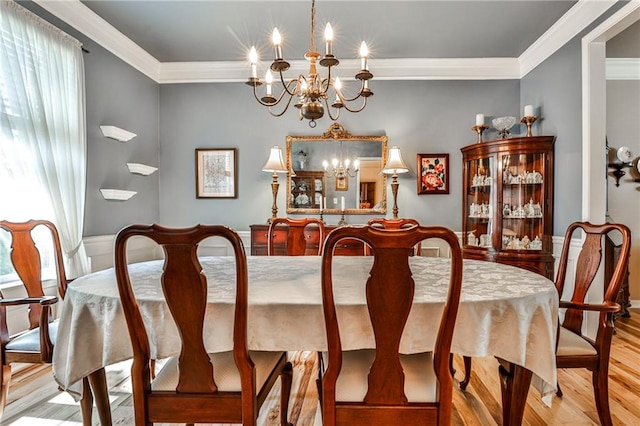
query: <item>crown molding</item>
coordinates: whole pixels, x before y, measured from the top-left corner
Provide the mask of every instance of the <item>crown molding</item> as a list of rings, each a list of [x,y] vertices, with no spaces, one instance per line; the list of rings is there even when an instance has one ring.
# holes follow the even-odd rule
[[[606,58],[606,66],[605,70],[606,80],[640,80],[640,58]]]
[[[405,58],[403,59],[373,59],[369,61],[370,68],[374,73],[375,80],[472,80],[519,79],[519,66],[517,58],[451,58],[437,59],[415,58]],[[249,74],[248,63],[241,61],[221,62],[181,62],[161,63],[158,83],[163,84],[188,83],[225,83],[246,82]],[[341,60],[338,69],[342,79],[344,75],[354,76],[359,70],[360,63],[357,59]],[[291,68],[284,74],[291,76],[308,73],[309,63],[304,60],[290,61]],[[259,69],[265,70],[270,66],[267,62],[260,62]],[[351,77],[344,80],[355,79]]]
[[[53,1],[47,0],[33,0],[33,2],[84,34],[131,66],[158,83],[161,63],[151,55],[107,22],[78,0]]]
[[[616,2],[616,0],[580,0],[544,34],[518,58],[431,58],[371,59],[370,64],[376,80],[475,80],[520,79],[560,48]],[[78,0],[53,1],[47,0],[32,0],[38,5],[81,32],[130,65],[159,84],[192,83],[225,83],[246,82],[249,71],[248,64],[241,61],[195,62],[160,62]],[[340,73],[344,75],[354,75],[359,69],[358,59],[341,60]],[[302,60],[291,62],[290,74],[300,73],[305,74],[308,70],[308,62]],[[266,69],[269,65],[263,62],[262,69]]]
[[[520,78],[525,76],[540,64],[577,35],[596,19],[617,2],[617,0],[580,0],[557,21],[519,57],[520,67]]]

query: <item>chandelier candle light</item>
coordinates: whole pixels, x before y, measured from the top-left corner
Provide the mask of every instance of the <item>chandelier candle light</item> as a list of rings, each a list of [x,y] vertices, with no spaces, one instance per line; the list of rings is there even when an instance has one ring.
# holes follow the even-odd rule
[[[315,45],[315,0],[312,0],[311,17],[310,46],[304,56],[309,62],[309,71],[307,76],[302,75],[286,80],[283,73],[290,68],[290,63],[283,59],[282,48],[282,38],[276,27],[273,32],[272,39],[274,46],[275,58],[265,76],[266,89],[264,96],[259,97],[256,88],[264,83],[257,76],[258,55],[255,46],[251,47],[249,55],[251,70],[251,75],[246,84],[253,86],[254,97],[261,105],[266,106],[272,115],[278,117],[283,115],[287,110],[294,96],[298,99],[294,106],[299,109],[299,118],[309,120],[309,126],[313,128],[316,124],[315,120],[322,118],[326,109],[330,118],[334,121],[338,119],[342,108],[355,113],[362,111],[366,107],[367,98],[373,95],[368,85],[368,81],[374,77],[368,69],[368,49],[364,41],[360,46],[361,70],[356,73],[355,78],[360,81],[360,91],[352,97],[347,96],[342,89],[342,83],[338,77],[332,77],[332,68],[338,65],[340,61],[333,55],[333,31],[329,22],[325,29],[325,54],[322,58]],[[274,77],[272,73],[278,73],[283,87],[280,93],[276,98],[273,94]],[[317,72],[317,62],[328,69],[326,78],[321,77]],[[349,107],[350,103],[355,101],[362,97],[362,104],[358,107]],[[274,112],[271,108],[283,102],[284,106],[280,112]],[[330,88],[334,91],[335,99],[330,106]],[[331,107],[335,110],[332,114]]]
[[[381,173],[392,175],[392,181],[391,185],[394,202],[393,211],[393,219],[398,219],[397,194],[399,184],[397,180],[398,173],[407,173],[409,170],[403,160],[399,147],[394,146],[388,150],[388,160]]]
[[[271,148],[269,158],[261,170],[267,172],[272,172],[272,183],[271,183],[273,198],[272,213],[272,217],[266,221],[269,225],[273,219],[277,217],[277,195],[279,186],[278,179],[278,173],[287,173],[288,171],[284,163],[282,155],[282,149],[276,145]]]

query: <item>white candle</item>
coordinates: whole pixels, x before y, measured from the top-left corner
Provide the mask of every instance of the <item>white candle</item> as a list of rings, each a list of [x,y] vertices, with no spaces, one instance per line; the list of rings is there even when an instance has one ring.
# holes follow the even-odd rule
[[[325,207],[326,209],[327,204],[326,197],[323,197],[323,204]]]
[[[485,122],[484,115],[485,114],[476,114],[476,124],[477,126],[481,126],[484,125],[484,120]]]
[[[533,105],[526,105],[524,108],[524,116],[526,117],[530,116],[534,116],[534,110]]]
[[[319,208],[321,212],[323,209],[323,201],[321,197],[319,200]]]
[[[343,195],[341,198],[341,210],[344,211],[345,209],[345,199]]]

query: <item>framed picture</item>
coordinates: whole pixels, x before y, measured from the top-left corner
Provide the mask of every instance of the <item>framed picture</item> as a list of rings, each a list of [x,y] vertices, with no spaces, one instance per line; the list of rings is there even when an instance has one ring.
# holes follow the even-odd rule
[[[449,194],[449,154],[417,154],[417,169],[419,172],[417,178],[417,194]]]
[[[237,153],[237,148],[206,148],[206,149],[195,149],[196,171],[196,198],[237,198],[237,165],[236,161]]]
[[[335,191],[348,191],[348,178],[346,178],[340,179],[336,177],[335,180]]]

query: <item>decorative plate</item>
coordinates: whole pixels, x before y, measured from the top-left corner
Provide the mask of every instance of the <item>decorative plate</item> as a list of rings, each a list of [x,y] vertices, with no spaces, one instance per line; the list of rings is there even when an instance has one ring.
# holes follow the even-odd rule
[[[621,146],[617,151],[617,158],[621,161],[625,163],[631,161],[633,157],[631,150],[627,147],[625,146]]]

